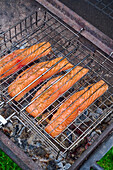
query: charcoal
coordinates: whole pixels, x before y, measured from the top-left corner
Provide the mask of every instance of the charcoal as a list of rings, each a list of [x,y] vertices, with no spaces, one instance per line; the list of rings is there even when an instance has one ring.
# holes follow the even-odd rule
[[[22,145],[21,139],[19,137],[18,140],[19,145]]]
[[[70,168],[72,166],[70,165],[72,164],[68,163],[64,166],[64,170],[66,170]]]
[[[37,147],[33,145],[29,145],[28,149],[29,147],[29,150],[33,150]]]
[[[95,121],[97,118],[98,120],[99,114],[98,113],[94,113],[90,112],[89,117],[90,117]]]
[[[86,110],[88,109],[84,110],[84,114],[87,115],[88,115],[88,110]]]
[[[55,170],[56,168],[56,164],[54,160],[50,160],[47,166],[47,170]]]
[[[91,137],[94,137],[97,133],[95,131],[91,133]]]
[[[7,125],[8,128],[12,131],[13,131],[13,127],[12,123],[9,122]]]
[[[27,139],[28,144],[30,145],[31,144],[32,146],[33,142],[33,139],[34,141],[35,135],[33,133],[30,137],[30,138]]]
[[[96,113],[101,114],[103,114],[103,110],[101,108],[97,107]]]
[[[14,112],[12,108],[8,107],[5,111],[6,112],[1,113],[5,116],[3,117],[8,117],[9,116]]]
[[[15,136],[18,132],[19,130],[19,125],[17,124],[15,128]]]
[[[24,148],[28,145],[26,144],[28,144],[26,139],[21,139],[23,149]]]
[[[49,156],[50,159],[54,159],[55,158],[54,154],[51,153]]]
[[[8,136],[10,136],[11,131],[10,130],[9,128],[5,127],[3,129],[4,133]]]
[[[62,161],[62,157],[60,157],[54,161],[57,163],[60,163]]]
[[[38,156],[44,157],[46,154],[46,150],[44,148],[40,147],[34,149],[34,154],[36,154]]]
[[[41,145],[41,143],[37,142],[36,145],[38,147],[42,146]]]
[[[63,169],[63,164],[64,163],[60,162],[58,163],[57,164],[57,165],[59,169]]]

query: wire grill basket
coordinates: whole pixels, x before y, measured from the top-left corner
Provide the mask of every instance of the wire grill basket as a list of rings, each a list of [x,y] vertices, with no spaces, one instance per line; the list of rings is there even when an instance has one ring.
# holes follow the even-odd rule
[[[103,55],[100,53],[95,53],[88,49],[85,45],[85,43],[80,42],[79,33],[74,32],[66,26],[60,21],[48,12],[43,10],[39,10],[34,13],[12,27],[8,30],[2,35],[3,39],[1,42],[1,61],[4,55],[5,56],[17,49],[21,49],[25,48],[25,50],[29,48],[33,45],[42,42],[48,42],[51,44],[52,50],[48,55],[36,60],[29,63],[21,68],[17,71],[5,78],[1,80],[1,108],[4,104],[4,106],[9,105],[13,108],[14,112],[9,115],[5,115],[1,112],[1,126],[5,120],[4,124],[13,117],[16,116],[26,124],[29,128],[33,130],[55,150],[57,151],[62,150],[64,154],[67,150],[71,149],[76,145],[89,133],[103,120],[112,112],[113,108],[113,97],[112,93],[113,89],[113,81],[112,77],[113,73],[113,63],[108,56]],[[107,84],[109,88],[101,97],[97,99],[70,124],[66,127],[64,131],[54,138],[49,135],[45,130],[46,125],[47,126],[48,122],[57,110],[62,103],[70,98],[71,95],[91,84],[98,82],[100,80],[104,80]],[[52,78],[60,76],[57,81],[58,82],[65,76],[73,70],[76,66],[80,66],[83,68],[87,68],[89,71],[70,88],[61,95],[60,95],[58,99],[52,103],[47,108],[40,116],[33,117],[25,110],[33,101],[31,100],[36,92]],[[42,62],[47,61],[47,62],[42,68],[46,65],[52,60],[59,57],[63,58],[55,64],[34,81],[37,81],[40,77],[44,75],[48,72],[64,59],[66,58],[72,65],[73,63],[73,68],[60,72],[61,68],[53,75],[29,91],[21,100],[17,102],[14,100],[16,96],[10,98],[10,94],[8,92],[8,88],[18,75],[24,71],[30,70],[33,65],[37,65]],[[54,82],[44,90],[46,91],[53,86],[57,82]],[[97,111],[99,116],[93,116]],[[26,88],[30,86],[33,82],[30,83]],[[44,93],[43,91],[40,95]],[[21,92],[25,90],[23,89]],[[98,110],[100,110],[100,114]]]

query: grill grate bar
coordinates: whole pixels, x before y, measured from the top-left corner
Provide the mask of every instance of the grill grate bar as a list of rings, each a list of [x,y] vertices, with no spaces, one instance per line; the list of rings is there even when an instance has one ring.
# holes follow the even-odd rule
[[[113,0],[108,1],[98,0],[85,0],[85,1],[93,6],[106,15],[113,20]]]
[[[49,86],[46,90],[47,90],[59,81],[69,73],[70,73],[70,71],[74,69],[77,65],[75,66],[64,74],[64,75],[53,83],[51,83],[53,84]],[[36,79],[30,84],[28,85],[29,86],[34,82],[45,74],[50,70],[56,65],[58,65],[56,64],[60,62],[58,62],[54,65],[40,76]],[[44,91],[39,95],[26,106],[20,111],[23,111],[31,104],[40,96],[44,93]],[[19,94],[27,88],[24,89],[17,94],[18,95]],[[64,58],[64,57],[60,60],[58,61],[62,61]],[[68,54],[69,56],[72,52],[69,54]],[[73,49],[76,50],[76,49],[77,48]],[[79,62],[78,65],[80,64]],[[74,77],[76,74],[73,76]],[[86,57],[88,57],[87,55]],[[81,68],[81,70],[82,70],[82,69]],[[14,95],[14,97],[15,97],[15,96]],[[9,101],[8,100],[8,102],[9,102]],[[26,87],[27,87],[27,86],[26,86]]]
[[[18,42],[20,41],[17,41],[16,45],[13,46],[16,47],[19,43],[23,43],[21,42],[23,41],[27,38],[33,36],[31,35],[38,32],[36,31],[40,31],[37,35],[41,34],[42,32],[46,32],[47,29],[56,23],[56,21],[50,25],[46,24],[47,25],[49,26],[47,27],[42,31],[41,29],[43,28],[43,25],[41,25],[37,28],[34,29],[36,30],[30,30],[29,34],[28,34],[24,36],[23,35],[21,39],[20,40],[22,41]],[[35,34],[34,37],[30,38],[27,42],[28,42],[35,37],[37,36]],[[16,36],[17,36],[21,33],[17,33],[15,36],[11,37],[14,38]],[[8,43],[9,41],[8,39],[7,41],[5,40],[4,39],[5,43]],[[48,18],[48,22],[51,21],[52,17],[49,19]],[[40,41],[45,37],[42,38],[37,41],[38,42]],[[29,45],[32,45],[36,44],[36,42],[31,44]],[[4,44],[1,44],[2,47]],[[19,48],[20,47],[16,48],[19,49]],[[27,50],[26,48],[25,52]],[[27,31],[27,28],[26,29]],[[5,35],[5,34],[4,33],[4,35]],[[28,46],[28,48],[29,48],[29,47]],[[9,50],[10,50],[10,49],[9,48]],[[13,51],[12,50],[12,52],[13,52]],[[19,55],[20,55],[20,54],[19,53]]]
[[[24,37],[23,37],[24,35],[22,35],[23,32],[25,32],[27,30],[27,28],[29,29],[31,26],[27,27],[26,24],[25,24],[25,29],[23,31],[21,31],[19,33],[17,33],[17,29],[15,25],[15,35],[13,37],[11,37],[11,34],[9,39],[6,39],[5,37],[7,36],[4,34],[4,41],[5,43],[2,43],[0,46],[3,46],[4,45],[7,47],[6,44],[7,43],[13,39],[16,38],[17,39],[17,36],[19,36],[21,34],[22,37],[21,38],[24,39]],[[25,34],[25,38],[26,36],[29,36],[28,34],[27,35]],[[36,24],[36,23],[34,23],[32,25]],[[11,28],[9,32],[11,32]],[[40,22],[40,20],[37,21]],[[20,29],[21,29],[21,26],[20,26]],[[32,33],[32,30],[31,30],[31,33]],[[34,31],[35,32],[35,30]],[[30,32],[29,33],[30,34]],[[25,23],[26,23],[26,22]],[[39,28],[38,28],[39,29]],[[34,34],[34,33],[33,34]],[[8,48],[7,49],[8,49]]]
[[[26,57],[26,58],[31,54],[34,52],[34,51],[27,56]],[[20,70],[24,71],[24,67]],[[37,48],[35,51],[38,50]],[[8,80],[10,78],[9,76]],[[26,73],[28,72],[27,70]],[[54,43],[54,45],[55,45],[55,44]],[[54,53],[54,50],[53,51]],[[22,53],[21,52],[21,54],[22,54]],[[35,63],[35,62],[34,61],[34,63]],[[37,63],[37,65],[38,65],[38,64]],[[45,65],[44,64],[44,66],[45,66]],[[32,66],[32,68],[33,68],[33,67]],[[29,68],[29,70],[30,70],[30,69]],[[5,74],[5,73],[4,72],[4,74]],[[7,79],[6,78],[6,80],[7,80]],[[5,89],[4,88],[4,90],[5,90]]]
[[[60,60],[50,68],[45,72],[33,81],[22,90],[13,97],[8,101],[6,102],[8,103],[14,99],[16,97],[22,92],[35,82],[49,71],[56,65],[66,57],[64,57]],[[67,56],[71,54],[73,52],[71,51]],[[76,49],[77,48],[73,49],[76,50]],[[66,72],[66,74],[67,74],[67,73]]]
[[[76,102],[81,96],[83,96],[83,94],[84,94],[89,90],[86,91],[81,95],[80,96],[80,97],[79,97],[75,100],[73,100],[75,101],[71,103],[66,109],[62,111],[60,115],[56,117],[55,120],[52,121],[51,124],[59,117],[61,117],[59,116],[64,112]],[[90,97],[95,93],[91,94],[91,96],[87,98],[84,102],[77,107],[70,115],[69,113],[69,116],[64,119],[60,124],[64,122],[71,114],[75,111],[85,102],[90,98]],[[104,84],[99,88],[95,91],[95,92],[101,88]],[[54,128],[49,134],[54,130],[56,129]],[[56,127],[57,128],[59,125]],[[58,136],[59,136],[59,135],[58,134]]]
[[[22,52],[17,55],[17,57],[27,50],[29,47]],[[26,58],[34,52],[38,50],[38,47],[36,50],[31,53],[27,56],[26,57]],[[38,41],[32,44],[30,45],[36,45],[34,44],[38,43]],[[8,55],[4,56],[1,60],[7,57],[7,56]],[[6,63],[8,63],[14,59],[12,59],[8,62]],[[16,58],[15,56],[14,58]],[[49,27],[48,26],[48,28],[49,28]],[[46,32],[46,29],[45,30]],[[44,37],[43,36],[43,38],[44,38]],[[13,50],[13,52],[14,52],[14,51]],[[36,57],[35,56],[35,58],[36,58]],[[15,66],[15,65],[14,64],[14,66]]]
[[[43,94],[42,93],[43,93],[55,84],[59,81],[71,71],[68,72],[56,81],[51,85],[44,91],[39,95],[33,100],[32,99],[32,103],[39,97]],[[44,100],[45,103],[48,98],[49,100],[49,97],[50,97],[61,88],[65,85],[68,81],[72,79],[78,72],[74,75],[74,76],[67,81],[66,82],[66,83],[65,83],[53,93],[49,96],[46,100]],[[33,112],[35,109],[33,109],[32,112],[29,113],[29,114]],[[34,118],[37,119],[37,116]],[[79,71],[80,72],[82,69]],[[27,105],[26,108],[28,107]],[[74,66],[74,68],[75,68],[75,67]],[[31,103],[30,102],[30,104],[31,104]],[[52,103],[51,102],[51,104],[52,104]],[[48,105],[48,107],[49,107],[49,106]],[[42,112],[41,113],[42,115]]]
[[[67,97],[66,97],[63,95],[64,98],[65,99],[60,102],[59,103],[56,107],[53,108],[55,109],[52,109],[51,113],[48,109],[48,113],[49,111],[53,116],[54,111],[57,110],[62,103],[70,98],[70,96],[71,96],[75,93],[80,89],[80,85],[78,85],[78,87],[72,92],[67,91],[69,92],[69,96]],[[90,84],[86,79],[84,84],[82,84],[82,88],[83,86],[84,88],[88,85],[90,85]],[[49,113],[49,115],[44,118],[46,119],[43,119],[43,121],[47,119],[50,115]],[[40,122],[37,122],[37,124],[40,124]],[[74,84],[72,87],[73,89]],[[92,79],[93,81],[93,76]],[[89,75],[89,72],[88,73]],[[95,82],[96,82],[96,81],[95,80]],[[80,84],[80,83],[79,82],[79,84]],[[58,101],[58,100],[57,99],[57,101]],[[96,106],[96,105],[95,104],[95,106]]]
[[[18,55],[16,56],[18,56],[22,54],[24,52],[22,52]],[[56,36],[61,33],[58,33],[58,34],[54,36],[54,37]],[[37,50],[39,49],[36,49],[36,50],[31,53],[31,54]],[[29,55],[24,58],[26,58],[30,55],[29,53]],[[49,37],[51,38],[49,40],[53,38],[53,37]],[[13,67],[17,65],[18,64],[14,65]],[[28,48],[25,50],[24,50],[25,52]],[[63,29],[62,33],[64,31]],[[65,48],[64,46],[65,50],[67,49]],[[24,60],[23,58],[22,62]],[[4,75],[6,73],[5,71]],[[22,61],[18,62],[19,63]],[[32,45],[34,45],[33,43]],[[53,45],[55,45],[54,43]],[[57,26],[57,28],[58,28],[58,27]],[[43,36],[43,38],[44,38],[44,37]],[[38,42],[38,41],[37,40],[37,42]],[[55,41],[55,43],[56,43],[56,42]],[[57,43],[58,43],[58,42],[57,41]],[[35,56],[35,58],[36,58],[36,57]],[[10,61],[11,61],[11,60],[10,59]],[[9,70],[10,70],[10,69],[9,68]]]
[[[38,32],[36,31],[41,31],[36,35],[39,35],[42,31],[41,29],[45,26],[41,25],[37,27],[33,30],[31,30],[30,29],[29,34],[26,35],[26,34],[22,36],[20,40],[17,41],[16,46],[15,43],[13,47],[16,47],[19,43],[23,43],[21,42],[27,39],[26,38],[28,39],[28,37],[30,37],[34,34]],[[16,35],[11,38],[14,38],[16,37],[19,36],[20,33],[17,33]],[[54,23],[47,28],[44,29],[46,30],[42,30],[45,31],[50,27],[56,23]],[[36,36],[35,34],[35,36],[28,40],[29,41],[35,37]],[[9,40],[6,41],[5,39],[5,44],[7,42],[8,44]],[[33,45],[36,43],[33,43],[29,45]],[[51,18],[47,21],[49,21],[53,18]],[[1,44],[2,47],[4,44]],[[27,28],[24,29],[27,30]],[[39,40],[41,40],[40,38]],[[40,21],[40,20],[39,19],[39,21]],[[5,35],[5,34],[4,33],[4,35]],[[37,40],[37,42],[38,42],[38,41]],[[18,49],[18,48],[17,47],[17,49]],[[9,50],[10,50],[10,49],[9,48]]]
[[[65,110],[66,110],[74,104],[72,103],[75,103],[81,96],[83,96],[83,94],[84,94],[89,90],[86,91],[81,95],[80,96],[80,97],[79,97],[66,108],[66,109],[62,111],[60,115],[57,117],[56,116],[56,120],[64,111],[65,113]],[[66,120],[72,113],[78,109],[78,107],[79,107],[92,96],[94,93],[89,97],[80,105],[67,117],[63,120],[60,124]],[[104,84],[99,88],[95,91],[95,92],[101,88]],[[50,123],[52,124],[54,121],[54,120]],[[52,132],[51,130],[50,134]],[[57,138],[59,136],[58,134]],[[91,105],[92,105],[92,104],[91,103]],[[112,107],[112,106],[111,105],[111,107]],[[59,126],[59,125],[58,124],[58,126]],[[70,125],[69,124],[69,126],[70,126]],[[57,127],[56,126],[56,128],[57,128]],[[53,128],[53,130],[54,130],[54,129]]]

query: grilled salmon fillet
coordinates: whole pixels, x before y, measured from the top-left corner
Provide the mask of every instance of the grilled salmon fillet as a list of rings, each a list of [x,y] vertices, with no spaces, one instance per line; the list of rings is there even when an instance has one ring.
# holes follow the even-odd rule
[[[26,108],[26,111],[31,115],[35,117],[38,116],[51,104],[59,97],[71,87],[76,82],[88,72],[88,69],[84,68],[80,66],[77,66],[66,75],[53,85],[48,89],[41,95],[30,105]],[[40,92],[40,89],[34,96],[32,100],[36,98]]]
[[[28,87],[16,97],[15,97],[15,101],[19,101],[25,94],[33,88],[46,79],[50,77],[54,74],[57,73],[58,70],[61,71],[66,70],[74,66],[70,63],[69,63],[67,59],[63,59],[61,62],[62,57],[58,57],[60,58],[57,58],[48,62],[44,62],[34,65],[31,67],[27,69],[19,75],[13,83],[9,86],[8,91],[9,95],[12,97],[13,97],[16,95],[27,86],[31,83],[37,78],[40,76],[41,76],[41,77]],[[55,63],[56,65],[50,70],[48,71]],[[48,72],[43,75],[42,74],[47,71]],[[56,63],[59,61],[60,61],[57,65]],[[60,68],[62,70],[59,70]]]
[[[76,117],[83,111],[92,103],[99,97],[108,89],[108,85],[102,80],[100,80],[100,81],[90,87],[88,90],[89,86],[78,92],[77,92],[74,94],[66,101],[60,106],[58,110],[53,116],[48,125],[46,126],[45,131],[51,135],[53,137],[55,137],[61,133]]]
[[[49,42],[45,43],[47,42],[41,42],[43,43],[36,44],[28,48],[16,50],[12,53],[1,58],[0,61],[0,79],[1,79],[8,76],[9,75],[17,71],[22,67],[27,64],[37,59],[38,58],[39,58],[48,54],[51,50],[51,46]]]

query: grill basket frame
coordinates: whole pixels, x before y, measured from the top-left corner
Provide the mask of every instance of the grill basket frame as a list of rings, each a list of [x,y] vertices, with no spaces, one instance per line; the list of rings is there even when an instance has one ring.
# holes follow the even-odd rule
[[[113,73],[111,68],[112,68],[111,64],[113,64],[113,63],[109,57],[101,54],[99,52],[95,53],[89,49],[80,41],[80,32],[74,32],[64,24],[55,17],[48,12],[48,11],[43,10],[39,10],[27,17],[23,20],[16,24],[4,33],[3,34],[4,39],[1,45],[2,52],[1,55],[2,56],[8,52],[12,52],[16,49],[20,48],[23,44],[23,41],[26,45],[26,38],[29,44],[31,38],[35,43],[40,41],[45,39],[46,35],[52,42],[55,42],[56,44],[52,43],[51,42],[53,51],[51,55],[50,56],[52,60],[54,58],[52,57],[57,57],[61,55],[65,58],[67,58],[69,62],[71,62],[75,66],[80,65],[84,67],[89,69],[91,73],[87,73],[90,74],[93,72],[98,77],[102,78],[109,86],[109,91],[106,93],[110,93],[109,94],[106,98],[101,104],[101,105],[111,98],[112,97],[112,93],[111,92],[112,88],[111,79],[110,82],[103,77],[104,76],[101,77],[98,72],[92,71],[92,67],[89,66],[93,63],[91,61],[95,62],[96,64],[101,66],[102,72],[104,68],[105,69],[107,70],[106,75],[109,71],[111,77]],[[28,128],[32,128],[37,134],[38,135],[57,152],[59,152],[62,147],[63,151],[62,154],[63,154],[74,147],[86,136],[99,124],[112,112],[112,104],[109,109],[106,105],[108,110],[103,113],[97,120],[93,122],[91,126],[88,127],[86,131],[84,131],[82,135],[80,135],[72,144],[67,147],[63,145],[63,143],[56,138],[54,140],[49,134],[49,138],[46,133],[44,133],[43,128],[35,124],[29,116],[24,112],[27,106],[22,106],[21,110],[20,111],[20,106],[21,104],[18,105],[14,100],[7,95],[7,90],[6,90],[9,85],[10,84],[6,83],[7,84],[5,89],[1,89],[2,92],[1,97],[5,101],[1,103],[1,107],[4,105],[8,104],[14,109],[14,113],[11,115],[5,118],[7,122],[8,121],[16,115],[23,123],[25,126],[25,123]],[[39,36],[41,31],[44,29],[47,31],[37,42],[37,39],[33,39],[34,35],[37,36],[37,29],[39,32]],[[52,40],[55,39],[55,34],[56,36],[60,35],[62,37],[61,40],[66,40],[63,42],[58,43],[57,40]],[[66,36],[66,32],[63,36],[63,33],[66,29],[70,34],[71,39],[70,37],[69,39]],[[2,81],[1,82],[2,84],[13,77],[13,75],[12,75],[7,78],[6,78]],[[74,57],[73,56],[75,56],[75,58],[80,56],[80,58],[76,61],[76,65],[74,59],[70,59]],[[84,75],[84,80],[85,82],[84,85],[91,82],[89,82],[85,81],[85,77]],[[48,30],[51,30],[50,35],[48,35]],[[86,120],[88,117],[83,113],[82,115],[86,116]],[[19,32],[17,31],[17,27],[19,27]],[[98,63],[97,57],[100,61],[100,63]],[[81,124],[84,124],[84,121],[81,121]],[[71,70],[67,70],[69,71],[64,74],[67,74]],[[52,32],[53,30],[53,38],[52,36],[51,38]],[[25,71],[24,70],[25,66],[21,70]],[[19,74],[13,73],[17,76]],[[61,48],[63,50],[57,50]],[[64,95],[63,94],[64,99],[66,99]],[[79,126],[77,126],[77,129],[79,129]],[[46,79],[43,84],[47,81]],[[66,137],[64,140],[68,139]],[[52,19],[52,23],[50,22]],[[17,40],[16,44],[15,40]],[[58,46],[56,49],[57,44]],[[70,49],[71,47],[71,50],[67,50]],[[94,81],[97,82],[97,80]],[[94,105],[95,101],[93,104]],[[61,104],[60,102],[59,105]]]

